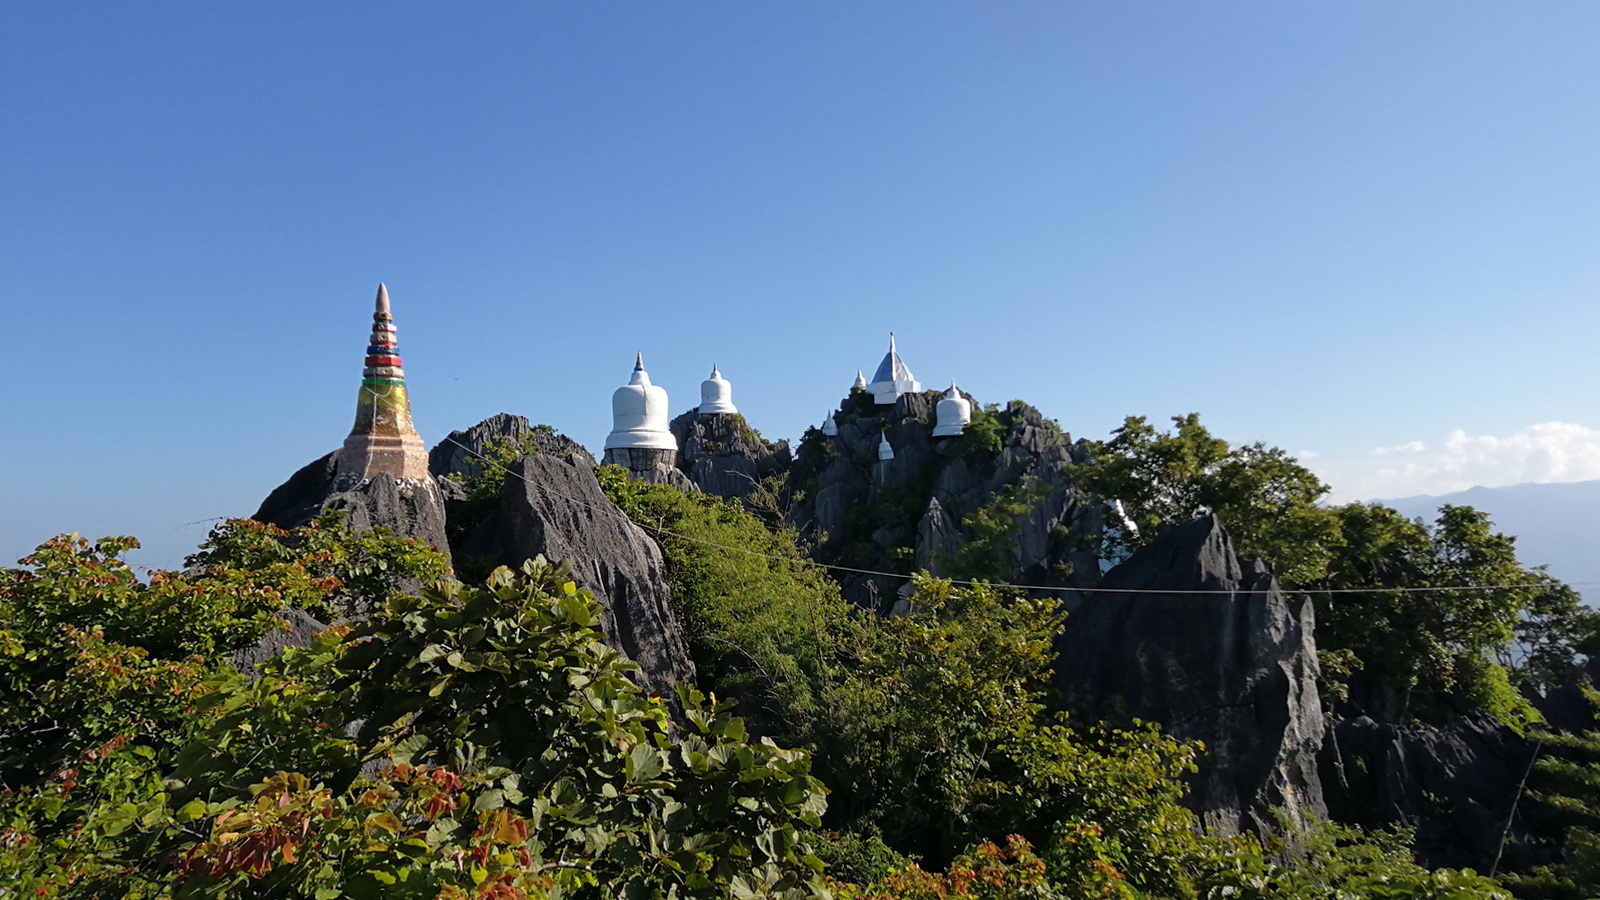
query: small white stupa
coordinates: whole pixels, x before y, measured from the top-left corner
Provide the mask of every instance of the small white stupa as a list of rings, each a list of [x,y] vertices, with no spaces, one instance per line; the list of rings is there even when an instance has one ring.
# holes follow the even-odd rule
[[[887,438],[887,433],[883,433],[878,448],[878,457],[880,461],[886,461],[894,459],[894,451]]]
[[[889,350],[880,365],[869,388],[874,394],[875,403],[881,405],[894,404],[901,394],[920,392],[921,385],[898,355],[893,332],[891,332]]]
[[[669,428],[669,402],[666,390],[652,384],[643,366],[641,352],[628,384],[617,389],[612,397],[613,417],[613,428],[605,441],[605,451],[635,449],[677,451],[677,443]]]
[[[957,436],[963,433],[965,426],[971,423],[971,402],[964,398],[952,380],[951,386],[936,405],[936,426],[931,435],[935,437]]]
[[[838,433],[838,427],[831,410],[826,416],[821,426],[821,432],[827,436],[836,436]]]
[[[731,398],[732,389],[731,384],[720,373],[715,363],[711,375],[701,385],[701,403],[697,411],[702,414],[736,414],[737,410]]]
[[[868,384],[861,370],[859,368],[851,389],[852,391],[859,390],[864,391],[868,389]]]

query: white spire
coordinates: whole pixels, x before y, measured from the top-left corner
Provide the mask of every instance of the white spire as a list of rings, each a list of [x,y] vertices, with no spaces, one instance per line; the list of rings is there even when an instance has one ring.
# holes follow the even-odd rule
[[[886,431],[881,437],[878,449],[878,457],[880,461],[885,461],[894,459],[894,451],[887,438]]]
[[[868,384],[861,370],[859,368],[854,382],[852,386],[852,390],[860,389],[861,390],[865,390],[868,388]]]
[[[732,385],[722,376],[715,363],[711,375],[701,385],[701,403],[697,411],[702,414],[736,414],[737,410],[731,399]]]
[[[836,436],[838,433],[838,426],[831,411],[829,411],[826,416],[821,426],[821,432],[827,436]]]
[[[971,423],[971,403],[963,397],[952,379],[951,385],[936,406],[936,426],[932,433],[933,437],[957,436],[963,433],[965,426]]]
[[[644,368],[640,351],[629,383],[617,389],[613,395],[613,429],[607,438],[604,450],[637,448],[677,451],[677,443],[670,430],[668,396],[664,389],[651,383],[648,374]]]
[[[894,333],[890,331],[890,343],[889,350],[876,372],[869,389],[875,394],[875,403],[881,405],[894,404],[901,394],[919,392],[922,387],[897,353]]]

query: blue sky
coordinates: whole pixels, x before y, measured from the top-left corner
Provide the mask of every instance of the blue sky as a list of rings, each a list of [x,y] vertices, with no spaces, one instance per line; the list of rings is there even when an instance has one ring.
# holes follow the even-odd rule
[[[246,514],[294,469],[338,445],[350,428],[375,284],[390,285],[419,430],[428,444],[501,410],[551,424],[597,450],[608,428],[608,395],[626,380],[636,349],[682,412],[715,360],[734,385],[736,403],[768,437],[796,437],[881,358],[891,328],[911,369],[931,388],[954,378],[983,401],[1030,400],[1076,436],[1103,438],[1130,413],[1162,419],[1194,410],[1221,437],[1282,445],[1330,480],[1341,499],[1440,492],[1474,484],[1600,479],[1600,303],[1600,5],[1574,3],[880,3],[9,3],[0,8],[0,551],[7,563],[58,530],[140,535],[148,565],[176,565],[214,517]]]

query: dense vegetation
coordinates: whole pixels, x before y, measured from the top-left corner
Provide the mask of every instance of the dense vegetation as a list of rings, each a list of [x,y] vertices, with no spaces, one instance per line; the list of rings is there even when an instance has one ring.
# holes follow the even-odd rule
[[[1433,524],[1410,520],[1379,504],[1318,505],[1329,489],[1281,449],[1258,443],[1235,447],[1209,433],[1192,413],[1174,418],[1175,429],[1165,433],[1134,416],[1094,450],[1095,462],[1076,473],[1081,484],[1098,495],[1119,500],[1130,526],[1121,527],[1105,552],[1117,557],[1149,542],[1162,527],[1212,511],[1223,521],[1243,553],[1268,560],[1287,588],[1309,590],[1316,604],[1317,640],[1323,658],[1325,696],[1344,699],[1343,709],[1389,721],[1436,720],[1479,708],[1520,729],[1537,716],[1516,687],[1546,688],[1565,679],[1574,655],[1598,642],[1600,619],[1569,586],[1517,560],[1514,538],[1494,532],[1487,515],[1470,507],[1445,506]]]
[[[1181,802],[1198,747],[1174,741],[1149,724],[1126,727],[1075,721],[1053,707],[1046,686],[1062,616],[1051,605],[980,585],[961,588],[936,580],[919,580],[911,613],[893,618],[863,614],[839,600],[836,586],[805,565],[792,533],[771,530],[734,503],[629,481],[620,469],[601,475],[609,496],[661,540],[703,681],[764,690],[751,698],[766,711],[758,719],[777,742],[809,750],[816,776],[833,789],[816,848],[847,897],[1169,897],[1502,896],[1490,881],[1468,873],[1428,872],[1412,863],[1403,833],[1367,834],[1321,822],[1291,839],[1297,853],[1206,833]]]
[[[1208,833],[1181,803],[1201,747],[1173,740],[1152,723],[1086,721],[1064,714],[1047,688],[1061,612],[996,585],[917,579],[909,614],[885,618],[853,609],[775,515],[757,517],[738,504],[630,481],[620,469],[597,471],[608,496],[661,543],[702,683],[662,699],[634,686],[632,664],[602,643],[596,607],[562,564],[536,560],[460,584],[427,547],[382,533],[354,535],[336,516],[290,532],[246,521],[219,527],[182,573],[137,574],[120,559],[132,539],[54,539],[0,578],[0,897],[476,897],[1205,898],[1507,897],[1503,887],[1477,874],[1418,867],[1404,831],[1365,832],[1287,813],[1280,841]],[[1513,544],[1473,509],[1447,508],[1428,526],[1374,506],[1318,507],[1322,485],[1275,447],[1229,447],[1187,416],[1168,434],[1132,419],[1074,476],[1101,496],[1120,499],[1131,523],[1108,554],[1130,553],[1168,523],[1215,510],[1248,551],[1268,558],[1294,587],[1361,591],[1319,595],[1317,610],[1332,690],[1345,707],[1405,720],[1485,708],[1522,727],[1533,717],[1511,686],[1553,684],[1597,629],[1570,589],[1517,562]],[[1591,820],[1600,735],[1551,736],[1535,801],[1574,818],[1568,861],[1517,880],[1533,896],[1592,896],[1597,884]],[[293,608],[332,621],[358,617],[263,665],[253,680],[235,670],[232,654],[265,636]],[[1007,510],[998,505],[959,563],[995,578]],[[498,494],[488,470],[466,487],[479,499]]]
[[[632,684],[633,665],[599,641],[597,608],[563,567],[532,560],[518,572],[498,569],[482,587],[439,581],[416,597],[390,591],[395,578],[439,573],[440,561],[418,543],[351,535],[336,522],[288,533],[237,522],[213,539],[200,574],[137,581],[116,555],[131,542],[54,541],[4,578],[6,736],[25,739],[7,754],[8,789],[0,810],[0,883],[40,897],[271,897],[816,896],[825,889],[804,838],[825,805],[805,754],[747,740],[741,720],[686,685],[679,690],[679,727],[669,730],[665,704]],[[377,549],[370,595],[345,598],[375,607],[361,624],[336,628],[266,664],[254,683],[233,672],[223,652],[262,632],[274,592],[298,589],[320,576],[324,601],[339,598],[346,582],[337,575],[362,548]],[[173,596],[186,599],[195,626],[175,642],[164,631]],[[212,584],[240,584],[244,607]],[[67,623],[49,617],[82,601]],[[283,550],[265,554],[259,537]],[[96,702],[35,702],[90,697]]]

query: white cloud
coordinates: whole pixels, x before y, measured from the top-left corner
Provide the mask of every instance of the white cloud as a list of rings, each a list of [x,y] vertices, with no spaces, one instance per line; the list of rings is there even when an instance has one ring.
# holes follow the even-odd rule
[[[1476,486],[1495,487],[1528,482],[1567,482],[1600,479],[1600,431],[1569,423],[1551,422],[1533,425],[1507,437],[1469,435],[1458,429],[1432,448],[1420,440],[1372,450],[1366,459],[1322,466],[1317,473],[1336,489],[1335,500],[1390,498],[1422,494],[1435,495],[1463,490]]]

